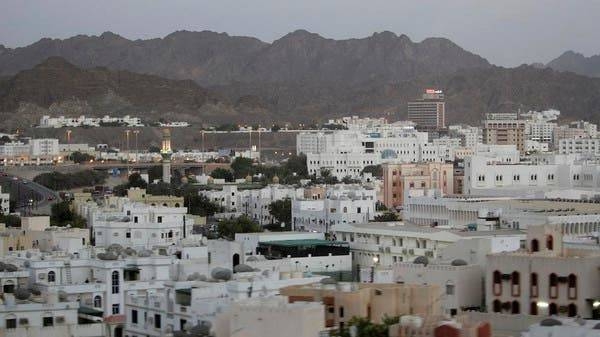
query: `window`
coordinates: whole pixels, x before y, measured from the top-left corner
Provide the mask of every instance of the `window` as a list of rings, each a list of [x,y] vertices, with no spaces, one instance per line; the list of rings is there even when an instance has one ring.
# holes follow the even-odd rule
[[[16,329],[17,327],[17,319],[15,318],[9,318],[11,319],[6,319],[6,329]]]
[[[126,238],[131,238],[131,232],[126,232]]]
[[[162,223],[162,216],[158,216],[157,219],[157,221],[158,223]]]
[[[54,271],[50,271],[47,276],[48,282],[55,282],[55,273]]]
[[[518,301],[513,301],[511,307],[511,313],[514,314],[519,314],[520,312],[520,305]]]
[[[553,273],[549,275],[549,297],[554,299],[558,297],[558,276],[554,273]]]
[[[455,291],[455,286],[452,284],[446,284],[446,294],[449,295],[454,295]]]
[[[539,250],[539,243],[537,239],[533,239],[531,242],[531,251],[534,252],[538,252]]]
[[[511,288],[511,292],[512,296],[516,297],[520,296],[520,273],[516,271],[511,274],[511,283],[512,287]]]
[[[180,328],[182,331],[185,330],[185,327],[187,323],[187,320],[183,319],[180,319]]]
[[[49,326],[53,326],[54,325],[54,321],[53,317],[43,317],[43,326],[45,327]]]
[[[119,282],[120,284],[119,277],[119,272],[117,271],[113,271],[112,276],[112,293],[115,294],[119,293]]]
[[[568,305],[568,316],[571,317],[575,317],[577,314],[577,306],[574,304],[572,303]]]
[[[94,297],[94,307],[98,308],[102,307],[102,300],[101,296],[98,295]]]
[[[133,324],[137,324],[138,322],[138,311],[136,310],[131,310],[131,321]]]
[[[134,216],[134,223],[138,223],[138,216]]]
[[[501,312],[501,302],[498,300],[494,300],[493,303],[493,311],[497,313]]]
[[[361,207],[357,207],[357,213],[360,214],[361,212]]]
[[[568,298],[571,299],[576,299],[577,297],[577,276],[573,274],[569,274],[568,279]]]
[[[154,317],[154,326],[156,329],[160,329],[161,327],[161,315],[159,314],[155,314]]]
[[[342,318],[344,317],[344,307],[340,306],[339,309],[339,317]]]
[[[493,276],[493,294],[496,296],[501,296],[502,292],[502,274],[499,272],[501,271],[494,271]]]
[[[531,273],[530,280],[530,296],[533,297],[538,297],[538,277],[537,273]]]
[[[548,235],[546,238],[546,248],[549,250],[553,250],[553,237],[552,235]]]
[[[549,315],[557,315],[558,313],[558,305],[557,307],[556,303],[550,303],[549,308]]]
[[[530,307],[530,315],[538,315],[538,309],[537,302],[531,302]]]
[[[112,314],[115,315],[119,314],[120,312],[120,305],[118,304],[113,304],[112,307]]]

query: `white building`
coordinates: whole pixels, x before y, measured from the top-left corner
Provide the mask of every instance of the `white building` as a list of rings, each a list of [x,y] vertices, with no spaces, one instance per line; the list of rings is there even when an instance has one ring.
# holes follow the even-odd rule
[[[596,138],[563,138],[558,141],[558,153],[563,154],[578,154],[595,157],[600,155],[600,139]]]
[[[334,226],[333,230],[338,240],[345,241],[349,243],[353,258],[353,263],[362,266],[373,266],[375,257],[378,264],[383,267],[390,267],[399,262],[414,261],[418,256],[423,256],[429,259],[443,259],[461,258],[470,263],[476,263],[475,256],[453,256],[446,254],[441,254],[443,250],[462,240],[493,240],[492,244],[486,245],[491,250],[486,253],[510,250],[524,235],[517,231],[466,231],[417,226],[402,222],[372,223],[358,224],[341,224]]]
[[[292,225],[295,230],[326,232],[332,225],[344,223],[360,223],[367,222],[374,219],[376,211],[377,194],[375,189],[354,185],[339,184],[331,186],[325,188],[323,196],[319,197],[312,195],[306,195],[301,198],[292,199]]]
[[[87,117],[83,115],[76,117],[67,117],[63,116],[55,117],[51,117],[45,114],[40,120],[39,127],[44,128],[80,127],[86,126],[87,127],[99,127],[105,125],[116,125],[132,127],[139,127],[144,126],[139,117],[132,117],[128,115],[121,117],[114,117],[106,115],[106,116],[98,118],[92,117]]]
[[[199,191],[199,194],[205,196],[211,201],[223,207],[226,213],[244,214],[262,225],[272,224],[274,220],[271,215],[269,209],[269,205],[275,201],[287,199],[294,199],[301,191],[292,186],[273,184],[260,189],[250,189],[240,190],[237,185],[229,184],[223,186],[221,190],[207,190]]]
[[[2,188],[0,185],[0,212],[5,215],[9,214],[10,212],[10,194],[8,193],[2,193]]]
[[[448,128],[451,134],[459,137],[461,141],[460,146],[468,148],[474,148],[478,144],[482,144],[483,140],[482,130],[480,128],[466,125],[450,125]]]
[[[192,236],[194,221],[193,217],[187,215],[187,207],[175,207],[155,206],[127,201],[121,208],[113,209],[100,209],[92,211],[88,219],[89,226],[92,230],[92,237],[97,247],[107,247],[113,244],[119,244],[124,246],[137,248],[142,247],[151,248],[157,246],[167,246],[177,243],[181,240]]]
[[[548,193],[554,191],[563,191],[569,189],[587,190],[589,194],[593,195],[598,193],[600,177],[599,167],[595,161],[583,160],[573,155],[540,155],[531,157],[528,162],[515,163],[511,164],[495,162],[483,157],[475,156],[465,158],[464,194],[486,196],[505,196],[522,197],[526,196],[543,197]]]
[[[507,197],[468,197],[456,196],[452,197],[430,196],[412,196],[406,200],[403,213],[404,220],[423,226],[435,226],[462,229],[471,227],[480,230],[488,230],[497,228],[512,229],[525,229],[529,226],[542,223],[559,224],[567,230],[574,230],[583,224],[594,226],[600,225],[600,205],[589,202],[550,200],[538,199],[523,199]]]
[[[538,337],[559,336],[582,337],[600,337],[600,320],[583,320],[580,318],[567,318],[554,316],[543,320],[530,326],[527,331],[522,333],[520,337]]]

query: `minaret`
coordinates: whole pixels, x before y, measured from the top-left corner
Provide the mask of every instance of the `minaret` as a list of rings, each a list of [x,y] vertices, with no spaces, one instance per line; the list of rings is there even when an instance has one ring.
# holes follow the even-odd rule
[[[170,130],[166,128],[162,130],[162,142],[161,151],[162,161],[163,177],[162,179],[164,183],[170,183],[171,179],[171,157],[172,153],[171,144],[171,139]]]

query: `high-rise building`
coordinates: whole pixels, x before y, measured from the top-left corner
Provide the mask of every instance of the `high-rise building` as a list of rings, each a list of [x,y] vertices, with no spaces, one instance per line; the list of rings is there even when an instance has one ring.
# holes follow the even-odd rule
[[[486,114],[486,118],[483,122],[483,140],[485,144],[508,145],[516,145],[518,150],[523,153],[525,149],[525,120],[520,120],[517,113],[491,113]]]
[[[427,89],[420,99],[414,101],[408,102],[408,119],[416,124],[417,128],[423,130],[431,131],[443,129],[445,128],[445,104],[443,90]]]

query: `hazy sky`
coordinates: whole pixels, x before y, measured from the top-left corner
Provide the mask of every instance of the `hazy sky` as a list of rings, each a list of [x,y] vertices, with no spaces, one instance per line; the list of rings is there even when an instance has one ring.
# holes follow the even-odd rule
[[[301,28],[332,38],[366,37],[377,31],[389,30],[398,34],[406,34],[415,42],[431,36],[446,37],[463,47],[484,57],[494,64],[510,66],[534,62],[547,62],[567,50],[575,50],[587,56],[600,53],[600,1],[566,0],[529,1],[525,0],[453,0],[439,1],[417,0],[412,1],[354,0],[212,0],[177,0],[165,1],[143,0],[0,0],[0,43],[8,47],[17,47],[30,44],[43,37],[64,38],[79,34],[97,35],[105,31],[111,31],[128,38],[147,38],[162,37],[176,30],[210,30],[237,35],[253,36],[269,42],[291,31]]]

